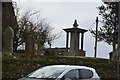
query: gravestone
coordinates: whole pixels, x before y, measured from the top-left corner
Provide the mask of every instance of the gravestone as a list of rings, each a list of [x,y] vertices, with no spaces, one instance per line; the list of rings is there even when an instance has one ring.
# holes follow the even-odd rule
[[[25,45],[25,53],[30,54],[34,54],[35,53],[34,48],[34,39],[32,35],[28,35],[26,36]]]
[[[38,48],[37,53],[43,55],[44,55],[45,51],[44,53],[44,41],[42,37],[43,36],[39,36],[38,40],[37,41]]]
[[[6,28],[3,34],[3,42],[4,40],[3,49],[3,53],[13,53],[13,44],[14,32],[12,28],[11,27],[7,27],[9,28]]]

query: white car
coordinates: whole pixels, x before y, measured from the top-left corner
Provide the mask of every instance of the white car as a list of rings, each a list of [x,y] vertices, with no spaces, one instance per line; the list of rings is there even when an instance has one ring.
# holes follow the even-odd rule
[[[94,68],[87,67],[83,66],[79,66],[67,65],[51,65],[53,66],[49,66],[43,67],[31,73],[25,77],[24,77],[20,79],[17,80],[100,80],[100,79],[97,73]]]

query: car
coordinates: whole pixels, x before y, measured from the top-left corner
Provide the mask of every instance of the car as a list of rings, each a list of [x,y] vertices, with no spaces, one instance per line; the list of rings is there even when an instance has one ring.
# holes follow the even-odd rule
[[[27,76],[20,79],[17,80],[100,80],[100,78],[97,73],[95,69],[90,67],[83,66],[69,65],[50,65],[52,66],[47,66],[40,68],[33,72],[27,75]]]

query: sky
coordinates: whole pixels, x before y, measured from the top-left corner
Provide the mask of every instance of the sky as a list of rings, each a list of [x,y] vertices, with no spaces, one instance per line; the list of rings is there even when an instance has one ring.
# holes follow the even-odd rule
[[[13,1],[17,1],[18,8],[19,6],[21,10],[21,13],[30,9],[36,10],[40,10],[41,12],[41,17],[45,18],[53,25],[51,26],[55,28],[54,29],[53,33],[58,33],[62,32],[61,37],[59,39],[55,40],[52,46],[53,48],[56,47],[65,47],[66,45],[66,33],[62,30],[66,28],[70,28],[74,27],[72,26],[75,19],[77,19],[78,25],[79,25],[78,28],[80,28],[88,30],[91,28],[95,29],[95,20],[97,15],[98,17],[98,11],[96,7],[100,6],[102,2],[99,0],[78,0],[64,0],[58,1],[60,0],[38,0],[40,1],[36,0],[15,0]],[[93,38],[91,34],[89,31],[85,33],[84,38],[84,49],[86,52],[86,57],[93,57],[94,55],[94,45],[95,41],[94,36]],[[99,42],[98,45],[97,57],[100,58],[109,58],[109,54],[108,53],[112,51],[112,46],[108,45],[108,44],[103,42]],[[101,26],[100,23],[99,26]]]

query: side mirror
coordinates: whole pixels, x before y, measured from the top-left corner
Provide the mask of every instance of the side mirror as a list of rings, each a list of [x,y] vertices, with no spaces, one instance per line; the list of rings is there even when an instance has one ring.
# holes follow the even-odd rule
[[[70,78],[66,78],[63,80],[73,80]]]

